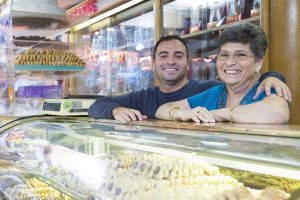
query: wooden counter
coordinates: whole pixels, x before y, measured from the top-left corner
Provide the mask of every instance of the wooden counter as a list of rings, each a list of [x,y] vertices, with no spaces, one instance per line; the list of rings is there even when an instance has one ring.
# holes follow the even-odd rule
[[[291,137],[300,138],[300,125],[282,124],[252,124],[226,123],[203,123],[185,122],[175,121],[153,120],[134,121],[125,124],[117,121],[116,120],[100,119],[97,120],[89,117],[59,116],[33,116],[31,117],[20,118],[20,120],[14,120],[15,124],[21,123],[25,121],[34,121],[39,119],[48,120],[62,119],[75,121],[81,122],[102,123],[106,123],[119,125],[123,125],[132,126],[130,125],[140,126],[161,128],[176,129],[173,134],[182,134],[177,130],[183,129],[187,130],[191,130],[191,134],[195,134],[199,131],[226,132],[231,133],[243,134],[256,135],[265,135],[276,136]],[[0,127],[5,126],[5,123],[9,122],[17,118],[0,117]]]
[[[295,137],[300,138],[300,125],[278,124],[249,124],[227,123],[204,123],[184,122],[174,121],[152,120],[144,120],[142,121],[134,121],[126,124],[129,125],[133,125],[153,127],[167,128],[184,129],[196,131],[209,131],[222,132],[239,133],[259,135],[270,135],[274,136]],[[111,120],[102,119],[93,121],[97,122],[111,123],[118,124],[123,124],[115,120]],[[175,132],[178,133],[178,131]]]

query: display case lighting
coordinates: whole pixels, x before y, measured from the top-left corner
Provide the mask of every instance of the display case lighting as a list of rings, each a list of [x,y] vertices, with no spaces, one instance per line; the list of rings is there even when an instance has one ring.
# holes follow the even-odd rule
[[[72,28],[72,31],[77,31],[89,26],[92,24],[93,24],[111,16],[122,11],[131,7],[141,2],[146,1],[144,0],[132,0],[119,6],[106,12],[95,17],[89,20],[84,22],[77,25]]]

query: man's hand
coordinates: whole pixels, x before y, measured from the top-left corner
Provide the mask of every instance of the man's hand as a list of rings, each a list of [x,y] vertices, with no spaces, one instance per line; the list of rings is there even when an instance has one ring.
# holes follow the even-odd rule
[[[264,91],[265,91],[266,95],[269,96],[271,95],[271,88],[274,88],[276,92],[277,95],[284,98],[286,100],[290,102],[292,101],[291,92],[290,90],[285,83],[278,79],[274,77],[268,77],[260,84],[253,99],[256,99],[261,92]]]
[[[112,114],[115,120],[120,121],[120,122],[125,123],[132,121],[140,121],[146,119],[147,119],[147,117],[146,115],[142,115],[139,110],[131,109],[123,107],[117,107],[112,110]]]

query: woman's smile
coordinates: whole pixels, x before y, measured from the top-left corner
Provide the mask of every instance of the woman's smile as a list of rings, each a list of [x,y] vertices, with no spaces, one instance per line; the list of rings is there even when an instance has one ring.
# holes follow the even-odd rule
[[[231,69],[226,69],[228,70],[224,70],[225,75],[226,74],[231,74],[229,75],[233,74],[233,75],[241,73],[241,70]]]

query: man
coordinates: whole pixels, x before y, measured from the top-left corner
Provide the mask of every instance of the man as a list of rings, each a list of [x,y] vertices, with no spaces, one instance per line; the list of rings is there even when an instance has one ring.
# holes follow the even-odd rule
[[[221,84],[223,83],[221,82],[213,80],[203,81],[189,80],[185,77],[190,66],[190,62],[188,52],[188,48],[184,40],[177,36],[173,35],[167,35],[169,36],[164,36],[155,44],[152,59],[152,66],[155,67],[156,74],[159,82],[159,87],[149,88],[134,92],[129,93],[125,95],[116,97],[109,97],[98,99],[93,103],[89,109],[89,116],[97,119],[101,118],[114,119],[124,123],[131,121],[142,120],[150,118],[155,118],[156,111],[160,105],[173,101],[178,101],[206,90],[213,86]],[[263,90],[265,90],[267,95],[271,94],[270,90],[272,86],[278,95],[283,97],[287,100],[291,101],[291,95],[290,91],[284,83],[283,84],[284,79],[281,75],[273,72],[269,72],[262,75],[261,80],[264,80],[258,88],[257,92],[254,98]],[[276,78],[269,76],[275,76]]]

